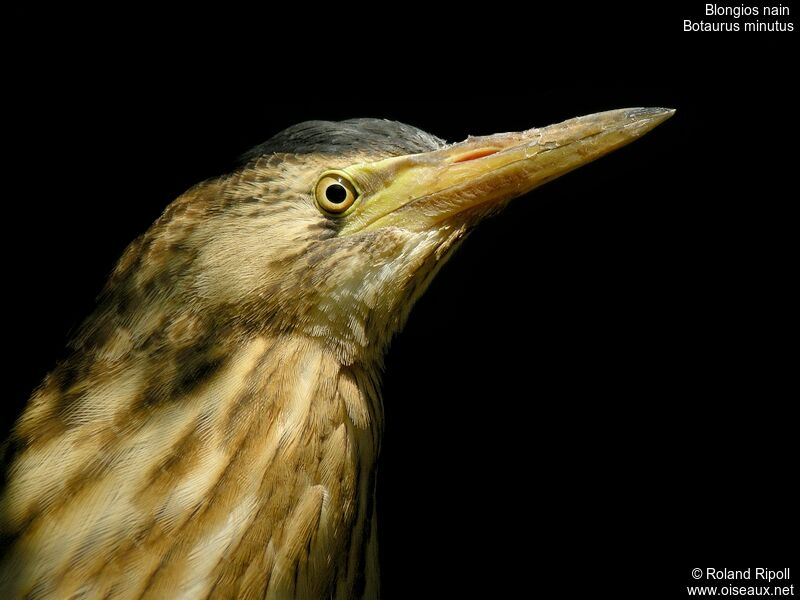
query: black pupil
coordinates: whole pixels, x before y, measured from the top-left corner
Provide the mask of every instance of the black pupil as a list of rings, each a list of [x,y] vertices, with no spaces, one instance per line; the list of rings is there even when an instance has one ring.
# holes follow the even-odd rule
[[[334,204],[340,204],[346,200],[347,196],[347,192],[346,188],[342,185],[338,183],[335,183],[330,185],[326,188],[325,195],[328,201]]]

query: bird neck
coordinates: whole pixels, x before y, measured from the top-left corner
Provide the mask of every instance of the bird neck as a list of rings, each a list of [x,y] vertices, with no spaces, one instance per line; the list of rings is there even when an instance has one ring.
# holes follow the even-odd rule
[[[337,589],[336,596],[349,597],[375,563],[373,515],[375,463],[383,417],[375,368],[359,364],[343,365],[329,348],[306,335],[223,337],[224,352],[214,343],[192,353],[168,346],[122,353],[109,351],[78,355],[59,366],[37,391],[15,430],[16,460],[2,504],[5,530],[38,552],[36,575],[55,581],[64,563],[126,585],[168,595],[176,587],[200,593],[217,585],[244,586],[248,575],[233,570],[259,557],[254,569],[258,588],[295,589],[297,597],[322,597]],[[342,572],[336,582],[310,578],[297,571],[306,563],[310,572]],[[61,543],[53,547],[45,534],[52,528]],[[66,572],[60,580],[66,592],[72,584]],[[242,589],[235,586],[221,596],[235,597]],[[333,571],[326,562],[333,555],[340,563]],[[80,512],[90,503],[92,513]],[[93,553],[83,552],[91,541]],[[121,566],[137,565],[127,573]]]

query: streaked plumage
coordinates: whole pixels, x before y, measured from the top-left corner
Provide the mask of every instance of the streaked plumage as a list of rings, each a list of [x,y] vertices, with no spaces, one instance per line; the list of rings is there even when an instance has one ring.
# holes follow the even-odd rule
[[[386,346],[447,256],[473,226],[512,197],[633,139],[670,114],[616,111],[612,121],[571,124],[572,141],[564,144],[565,126],[470,140],[455,147],[410,126],[384,121],[312,122],[295,126],[245,155],[242,166],[231,174],[196,186],[172,203],[158,221],[125,251],[100,297],[98,307],[71,344],[71,353],[36,390],[10,438],[7,485],[0,501],[0,517],[10,547],[0,567],[0,589],[4,597],[169,598],[371,598],[379,595],[374,497],[375,471],[382,426],[379,375]],[[340,216],[324,213],[314,198],[315,182],[330,169],[341,170],[360,191],[358,202]]]

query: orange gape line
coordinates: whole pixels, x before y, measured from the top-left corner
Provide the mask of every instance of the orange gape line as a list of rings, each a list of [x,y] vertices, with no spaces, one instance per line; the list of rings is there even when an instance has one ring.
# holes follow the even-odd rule
[[[452,163],[458,163],[465,162],[482,158],[497,153],[500,149],[486,148],[482,148],[466,154],[455,159]]]

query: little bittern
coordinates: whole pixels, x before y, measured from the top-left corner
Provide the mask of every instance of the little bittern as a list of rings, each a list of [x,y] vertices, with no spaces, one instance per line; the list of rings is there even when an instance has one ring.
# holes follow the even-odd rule
[[[0,510],[7,551],[0,568],[2,598],[373,598],[379,595],[374,488],[382,425],[379,378],[384,350],[440,267],[474,226],[513,198],[632,141],[672,115],[671,109],[637,108],[605,112],[523,132],[470,138],[453,146],[412,126],[384,120],[315,121],[293,126],[247,153],[233,173],[197,185],[173,202],[149,230],[126,249],[101,294],[97,307],[70,344],[70,355],[45,378],[11,433],[7,450],[8,470]]]

